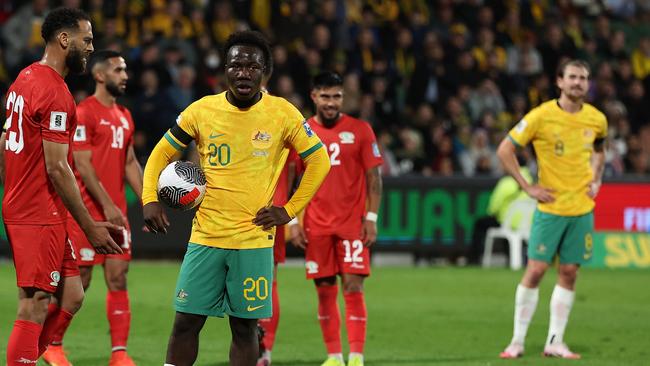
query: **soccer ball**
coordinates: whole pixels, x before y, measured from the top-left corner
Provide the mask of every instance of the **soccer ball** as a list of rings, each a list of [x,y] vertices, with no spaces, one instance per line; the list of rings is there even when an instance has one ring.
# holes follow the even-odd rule
[[[176,161],[171,163],[161,172],[158,182],[158,194],[159,200],[163,202],[171,208],[183,210],[189,210],[198,206],[204,197],[206,190],[206,178],[202,170],[192,162],[186,161]]]

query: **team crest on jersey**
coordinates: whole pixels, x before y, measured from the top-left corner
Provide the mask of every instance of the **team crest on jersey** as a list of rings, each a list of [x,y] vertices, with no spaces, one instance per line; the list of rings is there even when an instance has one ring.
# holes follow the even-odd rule
[[[310,125],[307,121],[306,119],[302,121],[303,129],[305,130],[307,137],[311,137],[314,135],[313,130],[312,130]]]
[[[257,149],[268,149],[272,144],[271,140],[272,136],[269,132],[261,130],[253,130],[251,137],[251,142],[253,146]]]
[[[181,115],[179,114],[176,119],[176,124],[180,126],[181,120]]]
[[[86,140],[86,130],[84,125],[81,125],[77,126],[73,140],[76,142],[85,142]]]
[[[304,264],[306,265],[307,273],[310,274],[316,274],[319,272],[319,268],[318,263],[317,263],[314,261],[308,261]]]
[[[50,120],[49,129],[53,131],[66,131],[67,112],[60,112],[52,111],[50,116]]]
[[[52,281],[50,284],[52,286],[58,286],[58,284],[60,280],[60,272],[58,271],[53,271],[50,273],[50,277]]]
[[[122,122],[122,126],[125,130],[129,130],[129,125],[128,121],[125,117],[121,116],[120,119],[121,124]]]
[[[346,131],[339,133],[339,136],[341,144],[353,144],[355,139],[355,135],[351,132]]]
[[[180,289],[176,297],[176,301],[182,303],[183,303],[187,302],[187,298],[189,295],[188,293],[183,290],[185,289]]]

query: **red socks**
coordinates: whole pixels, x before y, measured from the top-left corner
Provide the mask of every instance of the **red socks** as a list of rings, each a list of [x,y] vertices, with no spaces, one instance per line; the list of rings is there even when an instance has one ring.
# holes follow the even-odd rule
[[[340,330],[341,320],[337,301],[338,285],[332,286],[317,286],[317,290],[319,302],[318,309],[318,317],[328,354],[341,353],[342,351],[340,335]]]
[[[367,312],[363,292],[349,292],[344,294],[346,313],[346,325],[348,333],[348,339],[351,353],[363,353],[365,343],[366,335]]]
[[[126,349],[127,342],[129,333],[131,316],[129,303],[128,292],[126,291],[108,291],[106,299],[106,310],[110,329],[112,346],[113,351]]]
[[[273,347],[275,339],[276,332],[278,327],[280,315],[280,306],[279,297],[277,289],[277,282],[275,279],[272,283],[272,305],[273,313],[271,318],[260,319],[259,324],[264,330],[264,335],[263,342],[265,350],[271,351]]]
[[[46,350],[47,346],[51,343],[61,344],[65,333],[73,317],[73,314],[61,308],[57,304],[50,303],[48,307],[48,314],[43,326],[39,339],[38,352],[39,357]]]
[[[24,320],[16,320],[7,345],[7,366],[23,366],[26,364],[36,364],[39,356],[38,351],[38,343],[42,328],[40,324]]]

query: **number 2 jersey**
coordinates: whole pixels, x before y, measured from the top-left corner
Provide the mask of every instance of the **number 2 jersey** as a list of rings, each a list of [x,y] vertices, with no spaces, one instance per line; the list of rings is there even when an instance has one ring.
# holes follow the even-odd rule
[[[22,70],[7,92],[6,109],[6,121],[4,127],[6,131],[5,160],[5,190],[2,205],[3,217],[6,224],[52,225],[64,222],[67,216],[67,211],[61,199],[57,194],[47,174],[42,140],[63,144],[70,144],[76,125],[76,108],[74,100],[63,78],[55,70],[48,66],[35,63]]]
[[[334,127],[328,128],[318,123],[314,117],[310,118],[309,122],[313,130],[320,138],[329,153],[331,166],[330,172],[316,194],[306,208],[304,220],[305,227],[311,234],[320,235],[338,234],[343,235],[359,235],[366,208],[366,173],[369,169],[379,166],[383,163],[373,130],[367,122],[342,114]]]
[[[128,149],[132,142],[134,130],[134,124],[130,113],[127,108],[116,103],[110,107],[103,105],[93,95],[80,102],[77,108],[77,126],[73,141],[73,150],[77,151],[84,150],[89,150],[92,154],[91,162],[99,180],[117,207],[126,215],[127,207],[125,195],[125,167]],[[105,220],[102,207],[90,194],[77,171],[74,171],[81,191],[84,203],[95,220]]]

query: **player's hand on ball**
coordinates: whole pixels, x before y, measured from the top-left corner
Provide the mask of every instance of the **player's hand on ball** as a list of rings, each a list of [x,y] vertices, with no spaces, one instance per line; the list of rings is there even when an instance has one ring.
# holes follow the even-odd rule
[[[555,191],[552,189],[546,188],[539,185],[531,185],[526,189],[526,193],[532,198],[542,203],[552,203],[555,199],[553,195]]]
[[[124,227],[113,224],[109,222],[94,222],[92,226],[84,231],[87,238],[90,243],[98,254],[122,254],[123,252],[119,245],[115,243],[111,236],[109,231],[120,232],[124,230]]]
[[[108,222],[121,226],[126,227],[126,219],[121,211],[115,204],[112,203],[106,206],[103,210],[104,216]]]
[[[149,231],[155,233],[166,233],[170,223],[167,217],[163,207],[159,202],[150,202],[143,207],[143,213],[145,224]]]
[[[376,242],[377,236],[377,223],[369,220],[365,220],[363,225],[362,232],[362,236],[361,238],[365,246],[368,247],[372,246]]]
[[[263,230],[267,230],[275,226],[283,225],[289,222],[291,218],[283,207],[273,206],[268,207],[264,207],[259,210],[256,215],[252,222],[258,226],[263,226]]]
[[[289,230],[290,240],[295,247],[305,250],[308,242],[303,227],[299,224],[289,225]]]

